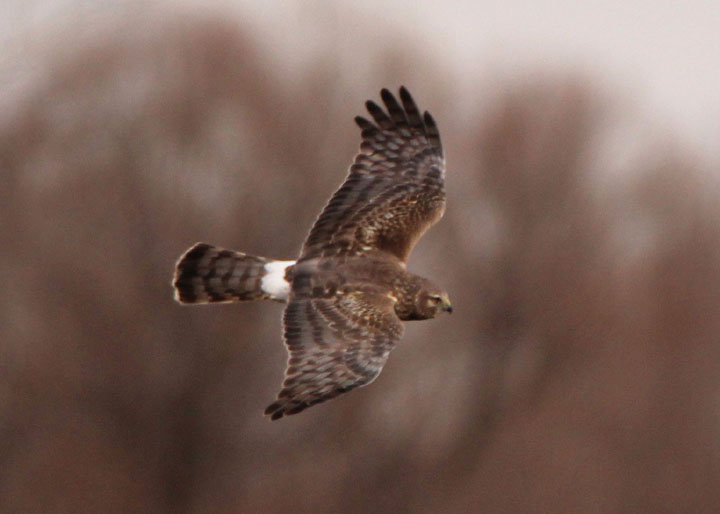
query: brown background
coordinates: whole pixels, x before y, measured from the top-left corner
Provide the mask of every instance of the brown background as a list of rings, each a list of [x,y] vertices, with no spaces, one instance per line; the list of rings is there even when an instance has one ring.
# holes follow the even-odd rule
[[[265,512],[714,512],[720,504],[720,230],[715,163],[707,164],[669,137],[645,145],[634,158],[617,165],[625,134],[622,102],[593,85],[592,73],[529,74],[486,89],[462,83],[462,77],[401,42],[373,55],[361,70],[321,53],[290,80],[262,46],[261,36],[222,16],[120,17],[106,29],[76,41],[69,35],[27,53],[37,63],[21,88],[5,92],[0,121],[0,267],[3,293],[0,303],[0,506],[2,512],[204,513]],[[274,303],[185,308],[173,303],[170,281],[175,258],[198,240],[282,259],[293,259],[312,221],[342,178],[360,139],[351,119],[381,87],[405,84],[440,124],[448,161],[448,210],[443,221],[425,236],[411,259],[410,268],[443,284],[451,294],[456,313],[429,322],[411,323],[380,378],[371,386],[273,424],[261,416],[280,384],[286,357],[280,338],[281,306]]]

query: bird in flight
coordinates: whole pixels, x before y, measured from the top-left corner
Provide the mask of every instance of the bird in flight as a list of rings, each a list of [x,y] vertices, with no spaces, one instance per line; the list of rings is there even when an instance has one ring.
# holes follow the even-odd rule
[[[266,299],[287,303],[283,316],[284,340],[289,356],[285,377],[276,400],[264,412],[274,420],[293,414],[374,381],[403,332],[402,321],[431,319],[443,312],[453,312],[447,293],[431,281],[407,271],[406,264],[409,254],[421,235],[443,216],[446,200],[444,186],[445,162],[437,125],[428,111],[421,114],[407,89],[401,86],[398,99],[385,88],[380,93],[385,109],[372,101],[365,102],[372,121],[359,116],[354,119],[361,130],[361,145],[344,183],[333,195],[313,225],[296,261],[275,260],[199,243],[188,249],[177,262],[173,282],[176,300],[184,305]]]

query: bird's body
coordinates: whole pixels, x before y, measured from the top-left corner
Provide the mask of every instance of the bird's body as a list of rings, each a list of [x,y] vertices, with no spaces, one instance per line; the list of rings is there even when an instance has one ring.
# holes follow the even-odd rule
[[[283,261],[250,255],[198,242],[178,260],[174,281],[176,299],[182,303],[206,303],[268,299],[287,303],[283,317],[284,337],[290,356],[283,386],[277,400],[265,410],[274,419],[296,413],[375,379],[403,331],[402,321],[429,319],[444,311],[451,311],[448,295],[431,281],[406,271],[407,257],[420,236],[443,215],[445,206],[443,153],[435,123],[427,112],[421,117],[407,90],[400,88],[402,107],[388,90],[381,91],[388,113],[372,102],[366,104],[376,124],[359,117],[355,120],[362,129],[363,142],[346,181],[333,196],[313,226],[296,261]]]

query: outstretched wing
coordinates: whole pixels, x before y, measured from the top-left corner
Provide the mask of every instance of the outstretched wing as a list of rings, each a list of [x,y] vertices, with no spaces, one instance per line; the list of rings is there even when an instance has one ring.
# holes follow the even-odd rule
[[[400,87],[401,105],[387,89],[380,91],[387,112],[370,100],[365,104],[375,123],[359,116],[354,119],[362,130],[362,142],[345,182],[333,196],[311,229],[301,252],[300,260],[337,255],[356,255],[377,251],[389,253],[404,261],[421,235],[442,216],[445,206],[444,177],[444,157],[436,123],[427,111],[422,117],[407,89]]]
[[[354,291],[329,297],[319,297],[291,298],[284,312],[284,338],[289,351],[289,360],[285,379],[277,400],[266,409],[265,414],[270,415],[273,420],[299,412],[311,406],[325,401],[354,388],[368,384],[378,376],[387,359],[389,353],[401,336],[404,327],[393,311],[393,301],[389,296],[376,292]]]

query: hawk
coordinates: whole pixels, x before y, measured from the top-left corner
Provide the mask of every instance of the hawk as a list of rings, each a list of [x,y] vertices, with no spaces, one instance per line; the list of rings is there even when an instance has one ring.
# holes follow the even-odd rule
[[[380,91],[385,110],[371,100],[365,104],[373,122],[359,116],[354,119],[361,130],[362,143],[344,183],[333,195],[315,222],[296,261],[285,261],[256,256],[199,243],[186,250],[177,263],[173,282],[176,300],[184,304],[195,304],[268,299],[287,303],[283,316],[284,340],[289,356],[285,377],[277,399],[264,412],[274,420],[300,412],[309,407],[371,382],[377,377],[403,332],[402,321],[431,319],[443,312],[453,312],[448,294],[432,281],[406,271],[408,255],[422,234],[442,217],[445,207],[444,174],[445,162],[437,125],[428,111],[421,115],[407,88],[401,86],[398,100],[387,88]]]

